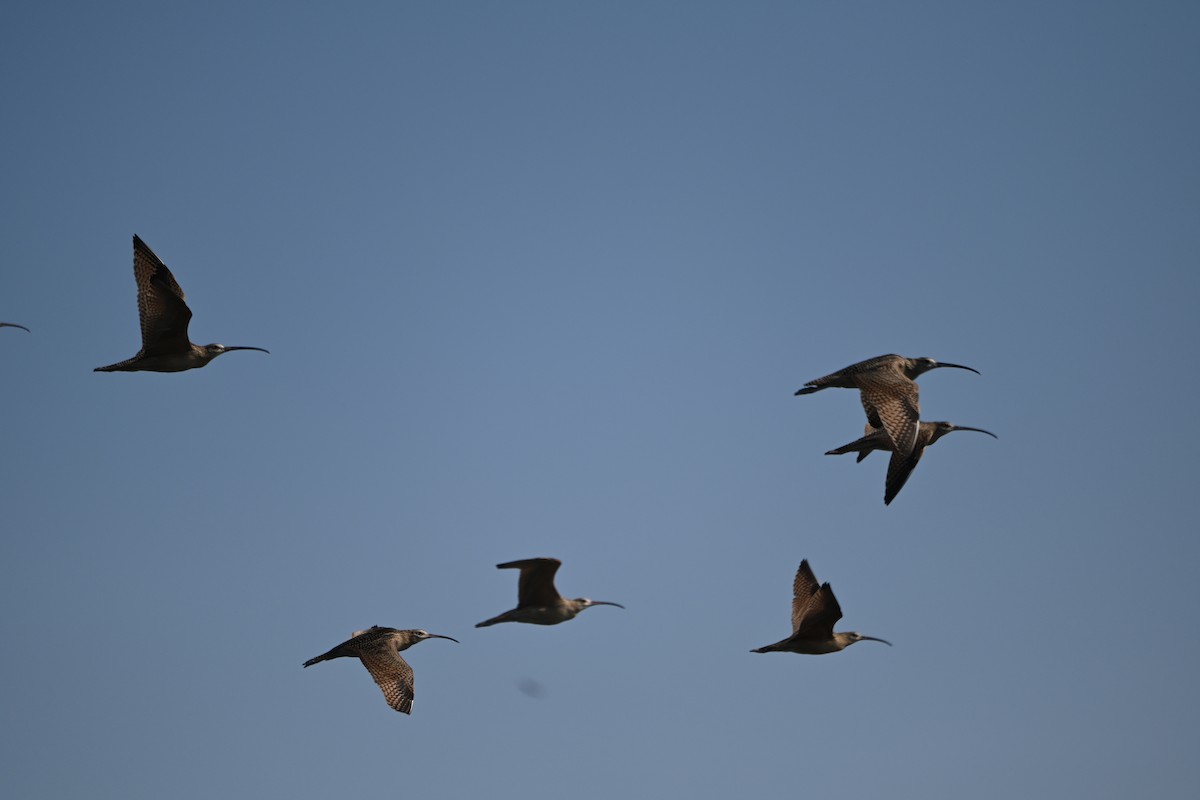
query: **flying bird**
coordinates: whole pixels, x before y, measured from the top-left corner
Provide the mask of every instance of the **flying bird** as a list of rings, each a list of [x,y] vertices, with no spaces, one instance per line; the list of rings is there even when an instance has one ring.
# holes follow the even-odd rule
[[[561,565],[561,561],[553,558],[533,558],[498,564],[497,569],[520,569],[518,592],[519,598],[517,607],[477,624],[477,628],[505,622],[521,622],[542,625],[553,625],[572,619],[584,609],[597,605],[608,605],[625,608],[618,603],[592,600],[586,598],[566,599],[559,594],[554,583],[555,574]]]
[[[237,350],[269,351],[259,347],[225,346],[220,344],[196,345],[191,343],[187,332],[192,313],[185,301],[185,294],[168,268],[138,236],[133,236],[135,281],[138,289],[138,306],[142,337],[142,347],[134,357],[111,365],[98,367],[93,371],[138,371],[177,372],[204,366],[221,354]]]
[[[919,390],[914,378],[930,370],[945,367],[963,369],[978,373],[974,368],[935,360],[927,357],[910,358],[889,354],[862,361],[830,374],[810,381],[794,395],[804,395],[835,387],[859,389],[861,402],[871,427],[884,429],[891,440],[897,453],[908,456],[915,446],[920,419]]]
[[[459,642],[451,637],[432,634],[423,630],[407,629],[403,630],[373,625],[370,629],[355,631],[349,639],[323,654],[310,659],[302,664],[305,668],[326,660],[345,657],[359,658],[382,691],[389,706],[402,713],[410,714],[414,696],[414,674],[412,669],[399,653],[417,643],[434,637]]]
[[[938,441],[942,436],[955,431],[976,431],[998,438],[994,433],[980,428],[960,426],[944,421],[920,422],[916,445],[909,456],[901,457],[895,453],[891,440],[883,429],[867,425],[865,435],[858,440],[826,452],[826,456],[857,452],[857,462],[862,462],[872,451],[879,450],[892,452],[885,485],[885,504],[889,504],[898,494],[922,457],[924,449]]]
[[[819,585],[806,559],[798,567],[793,586],[792,620],[793,634],[787,638],[775,643],[751,650],[756,653],[787,652],[818,655],[841,651],[850,645],[863,640],[878,641],[890,645],[888,641],[854,632],[833,632],[833,625],[842,618],[842,611],[829,583]]]

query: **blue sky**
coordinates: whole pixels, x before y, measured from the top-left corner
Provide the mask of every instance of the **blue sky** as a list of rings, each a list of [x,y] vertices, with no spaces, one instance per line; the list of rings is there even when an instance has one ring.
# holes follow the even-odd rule
[[[13,797],[319,797],[365,791],[448,798],[549,796],[722,798],[788,790],[835,798],[1191,797],[1200,778],[1194,454],[1180,438],[1197,392],[1200,12],[1190,3],[472,3],[28,4],[8,10],[0,34],[4,121],[0,317],[33,330],[0,329],[6,386],[0,440],[1,751]],[[850,391],[791,396],[808,379],[888,351],[973,365],[921,377],[923,418],[988,428],[1001,438],[955,434],[931,449],[896,502],[882,505],[885,460],[822,455],[861,434],[862,412]],[[180,375],[92,373],[139,348],[130,238],[136,232],[166,261],[189,296],[193,341],[262,346]],[[357,663],[299,664],[370,624],[424,628],[463,642],[428,641],[405,653],[417,674],[413,716],[395,714]],[[821,658],[747,652],[788,634],[791,577],[803,557],[835,588],[846,615],[840,627],[890,639]],[[472,625],[515,604],[515,577],[496,562],[556,555],[562,593],[620,602],[558,627]]]

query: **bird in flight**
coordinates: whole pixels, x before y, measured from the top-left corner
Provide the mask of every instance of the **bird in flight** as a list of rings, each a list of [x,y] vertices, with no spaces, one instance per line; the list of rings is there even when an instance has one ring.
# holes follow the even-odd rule
[[[591,600],[587,598],[566,599],[559,594],[554,583],[555,575],[562,561],[552,558],[532,558],[497,564],[498,569],[519,569],[518,606],[497,616],[477,624],[476,627],[484,627],[505,622],[520,622],[543,625],[553,625],[572,619],[584,609],[598,605],[608,605],[625,608],[617,603]]]
[[[456,642],[459,640],[416,629],[403,630],[373,625],[370,629],[355,631],[348,640],[326,652],[307,661],[302,665],[306,668],[320,662],[337,658],[350,657],[358,658],[369,672],[382,691],[389,706],[402,713],[410,714],[414,696],[414,673],[408,663],[400,656],[400,652],[426,639],[441,638]]]
[[[195,345],[189,340],[188,327],[193,314],[185,301],[184,293],[169,269],[138,236],[133,236],[135,279],[138,291],[137,297],[143,345],[138,353],[130,359],[94,369],[103,372],[134,371],[177,372],[204,366],[223,353],[239,350],[270,352],[260,347],[226,346],[221,344]]]

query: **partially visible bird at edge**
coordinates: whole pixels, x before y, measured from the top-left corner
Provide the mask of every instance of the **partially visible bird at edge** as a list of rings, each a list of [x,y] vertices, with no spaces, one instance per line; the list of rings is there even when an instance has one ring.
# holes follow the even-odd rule
[[[888,641],[854,632],[834,632],[833,628],[836,622],[842,618],[842,611],[829,583],[819,585],[806,559],[800,565],[795,576],[793,586],[792,621],[793,632],[791,636],[778,642],[751,650],[756,653],[785,652],[816,655],[837,652],[859,641],[876,641],[891,645]]]
[[[417,629],[397,629],[373,625],[370,629],[355,631],[348,640],[326,652],[307,661],[302,665],[306,668],[320,662],[337,658],[348,657],[358,658],[369,672],[382,691],[389,706],[395,710],[407,714],[411,713],[414,695],[414,674],[412,668],[398,653],[425,639],[438,638],[459,642],[451,637],[433,634]]]
[[[980,374],[973,367],[938,361],[929,357],[908,358],[894,354],[889,354],[862,361],[830,374],[810,381],[794,395],[810,394],[832,387],[859,389],[861,402],[871,427],[884,429],[892,441],[895,451],[906,456],[915,448],[920,419],[919,390],[914,378],[930,370],[943,367],[963,369]]]
[[[860,462],[875,450],[892,452],[885,484],[885,504],[890,504],[904,486],[923,454],[925,448],[937,442],[942,436],[955,431],[974,431],[998,438],[994,433],[980,428],[955,425],[946,421],[920,422],[916,444],[910,455],[906,457],[897,455],[891,440],[883,429],[867,425],[864,436],[858,440],[826,452],[825,455],[838,455],[854,452],[858,453],[856,461]]]
[[[542,625],[553,625],[572,619],[584,609],[598,605],[607,605],[625,608],[618,603],[592,600],[587,598],[566,599],[559,594],[554,583],[555,574],[562,562],[553,558],[532,558],[497,564],[498,569],[519,569],[518,606],[495,617],[476,624],[477,628],[505,622],[521,622]]]
[[[143,346],[133,358],[98,368],[93,371],[138,371],[177,372],[204,366],[223,353],[239,350],[254,350],[266,353],[265,348],[244,346],[225,346],[221,344],[195,345],[189,340],[188,329],[192,314],[185,301],[185,294],[168,268],[138,236],[133,235],[134,269],[138,293],[137,298]]]

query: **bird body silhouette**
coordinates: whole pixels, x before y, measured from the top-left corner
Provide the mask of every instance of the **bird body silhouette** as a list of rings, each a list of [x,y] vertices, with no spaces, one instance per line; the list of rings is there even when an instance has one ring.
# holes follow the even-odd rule
[[[975,369],[961,365],[937,361],[931,358],[908,358],[894,354],[889,354],[862,361],[825,376],[810,381],[795,395],[806,395],[832,387],[859,389],[861,402],[871,427],[884,429],[892,441],[895,452],[906,456],[912,453],[916,443],[920,419],[919,391],[915,378],[927,371],[943,367],[957,368],[979,373]]]
[[[382,691],[389,706],[402,713],[410,714],[414,696],[414,672],[399,653],[417,643],[432,638],[441,638],[459,642],[451,637],[433,634],[417,629],[397,629],[373,625],[370,629],[355,631],[348,640],[326,652],[303,663],[305,668],[324,661],[344,657],[358,658],[369,672]]]
[[[189,342],[188,329],[192,314],[185,301],[185,294],[168,268],[138,236],[133,236],[135,281],[138,289],[138,305],[143,345],[135,356],[127,360],[94,369],[103,372],[130,371],[177,372],[204,366],[221,354],[236,350],[270,351],[257,347],[224,346],[220,344],[196,345]]]
[[[862,640],[878,641],[890,645],[886,640],[860,634],[856,632],[833,632],[833,626],[842,616],[842,611],[829,583],[819,585],[806,559],[800,565],[795,576],[793,586],[792,621],[793,632],[791,636],[778,642],[751,650],[756,653],[783,652],[817,655],[838,652],[855,643]]]
[[[484,627],[505,622],[521,622],[542,625],[553,625],[572,619],[584,609],[596,605],[609,605],[625,608],[617,603],[591,600],[587,598],[566,599],[559,594],[554,583],[555,574],[561,565],[561,561],[553,558],[533,558],[497,564],[498,569],[520,569],[518,606],[497,616],[479,623],[475,627]]]
[[[860,462],[875,450],[892,451],[885,486],[885,504],[889,504],[898,495],[922,457],[924,449],[948,433],[956,431],[972,431],[984,433],[998,439],[994,433],[980,428],[960,426],[944,421],[932,422],[920,422],[916,444],[909,456],[900,456],[895,451],[892,442],[883,429],[867,425],[865,435],[858,440],[826,452],[826,456],[857,452],[857,461]]]

